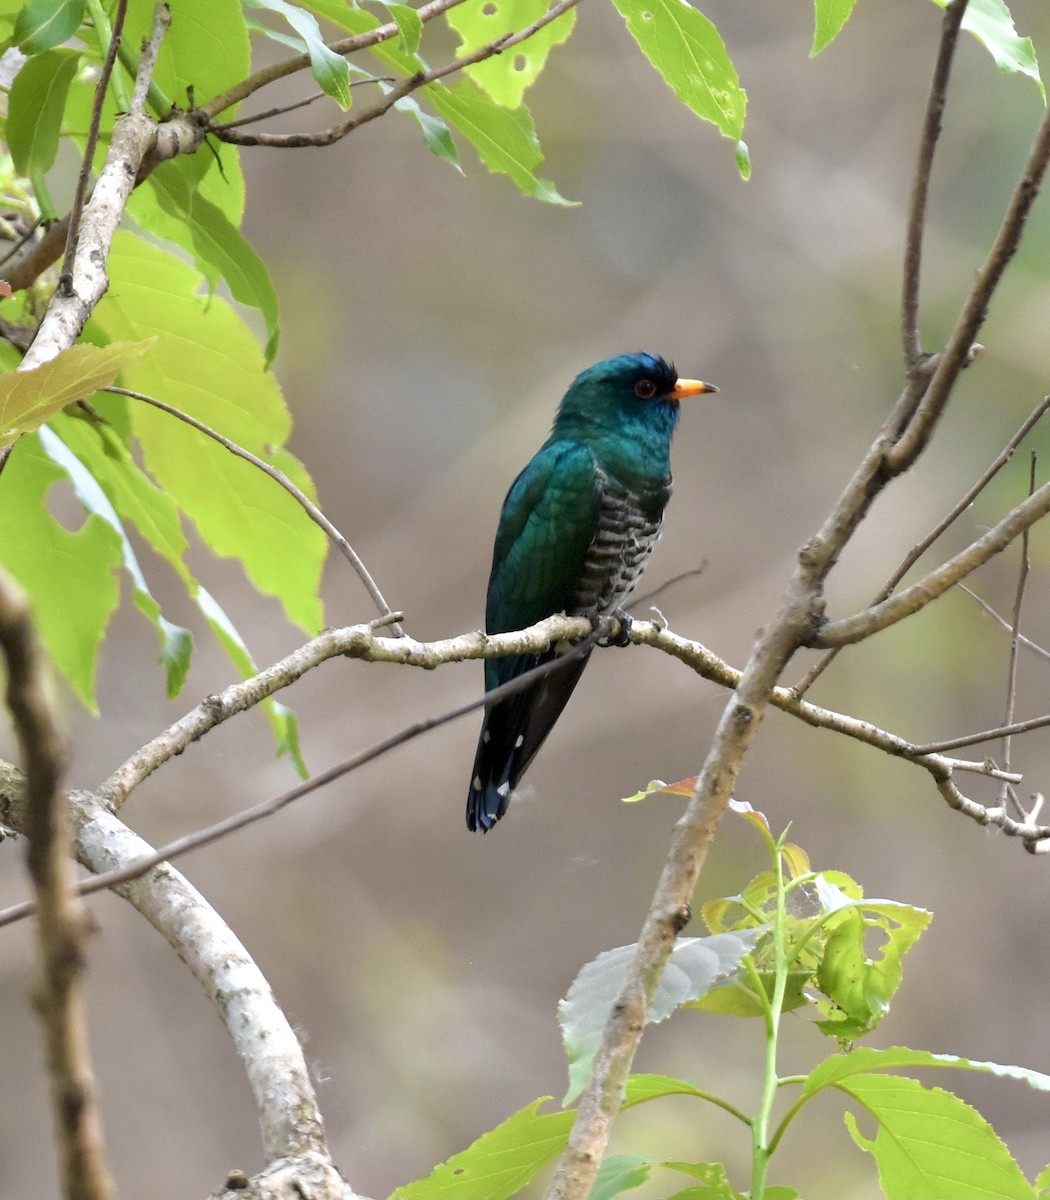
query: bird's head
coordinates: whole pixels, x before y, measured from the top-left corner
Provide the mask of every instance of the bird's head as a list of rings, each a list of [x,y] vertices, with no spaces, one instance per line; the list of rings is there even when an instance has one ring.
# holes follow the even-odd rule
[[[614,433],[635,437],[645,432],[669,439],[677,422],[680,400],[690,396],[718,391],[715,386],[698,380],[680,379],[674,366],[660,356],[640,352],[621,355],[601,361],[578,375],[563,398],[555,424],[556,431],[586,431],[592,436]]]

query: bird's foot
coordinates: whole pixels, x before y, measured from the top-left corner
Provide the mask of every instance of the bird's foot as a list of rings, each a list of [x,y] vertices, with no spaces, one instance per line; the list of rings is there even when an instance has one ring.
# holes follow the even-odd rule
[[[599,644],[606,646],[614,646],[622,648],[631,644],[631,637],[633,625],[633,618],[623,608],[616,608],[610,615],[618,624],[618,631],[614,634],[610,634],[602,638]],[[602,621],[599,617],[596,626]]]

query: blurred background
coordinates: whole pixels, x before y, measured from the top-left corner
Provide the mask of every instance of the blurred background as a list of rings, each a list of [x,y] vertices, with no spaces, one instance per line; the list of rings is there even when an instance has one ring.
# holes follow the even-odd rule
[[[415,637],[429,640],[480,627],[494,526],[507,485],[544,438],[557,400],[578,370],[614,352],[652,349],[722,390],[687,406],[674,446],[675,496],[642,592],[689,568],[705,568],[658,599],[671,626],[739,666],[777,602],[798,547],[825,515],[902,385],[898,327],[903,223],[941,13],[932,3],[864,4],[830,50],[811,60],[812,10],[803,4],[717,3],[709,7],[748,90],[752,181],[738,179],[731,144],[684,111],[640,56],[610,5],[582,4],[577,32],[528,96],[546,158],[541,170],[577,208],[526,201],[461,147],[466,179],[425,152],[415,123],[392,113],[330,150],[247,151],[249,236],[271,269],[284,309],[278,372],[296,421],[292,447],[313,473],[326,511],[352,541]],[[474,716],[425,736],[282,813],[179,864],[253,953],[308,1048],[335,1158],[357,1191],[377,1198],[421,1174],[539,1095],[562,1096],[567,1082],[555,1008],[579,968],[601,951],[636,939],[682,802],[665,796],[621,804],[654,776],[672,781],[697,772],[726,697],[665,655],[638,648],[597,655],[507,817],[489,837],[467,835],[462,815],[478,723]],[[737,792],[825,866],[854,874],[868,894],[932,908],[936,919],[907,960],[904,986],[874,1040],[1050,1069],[1047,1033],[1049,861],[946,810],[925,773],[773,712],[763,726]],[[146,1188],[155,1200],[206,1194],[232,1169],[262,1165],[252,1097],[220,1021],[170,948],[118,897],[92,898],[99,926],[88,979],[92,1035],[113,1169],[124,1195]],[[986,465],[1048,389],[1047,198],[980,338],[988,350],[964,378],[930,452],[877,506],[832,578],[830,612],[842,616],[865,601]],[[914,620],[842,655],[811,696],[920,742],[998,725],[1005,703],[1009,636],[968,597],[956,592]],[[1043,111],[1031,81],[998,77],[987,52],[963,37],[937,165],[922,291],[925,348],[939,347],[998,222]],[[166,702],[153,632],[128,604],[114,624],[101,667],[102,720],[64,699],[73,785],[92,787],[143,742],[232,676],[204,630],[184,698]],[[283,697],[300,715],[305,759],[315,772],[404,726],[475,697],[482,683],[478,663],[423,671],[332,661]],[[264,718],[252,713],[213,733],[135,792],[124,817],[155,844],[278,793],[296,781],[287,761],[275,761]],[[0,933],[0,1002],[5,1013],[0,1195],[48,1198],[57,1188],[38,1027],[31,1007],[32,931],[24,925]],[[685,1013],[646,1036],[636,1068],[686,1075],[749,1108],[757,1101],[762,1040],[759,1024]],[[774,1159],[771,1177],[815,1199],[869,1200],[879,1194],[872,1164],[852,1143],[831,1100],[807,1110]],[[619,1123],[612,1150],[725,1161],[737,1188],[747,1186],[748,1136],[720,1112],[684,1099],[640,1107]],[[939,1081],[979,1105],[1032,1174],[1050,1159],[1050,1099],[1019,1084],[953,1074]],[[237,621],[262,665],[304,640],[231,565],[198,553],[193,569]],[[698,900],[738,891],[766,860],[744,822],[726,820],[701,882]],[[978,535],[1025,495],[1028,464],[1021,454],[923,562],[927,568]],[[374,615],[359,583],[337,555],[325,579],[328,624],[349,624]],[[1047,526],[1034,533],[1025,630],[1050,645]],[[973,586],[1000,611],[1010,611],[1020,561],[1016,549],[979,572]],[[787,1020],[782,1069],[802,1072],[833,1048],[802,1020]],[[1014,756],[1031,790],[1050,786],[1050,732],[1021,739]],[[1017,715],[1047,711],[1047,663],[1023,658]],[[1050,7],[1014,0],[1016,24],[1050,61]],[[0,855],[0,904],[26,894],[19,845]],[[172,583],[171,616],[201,630]],[[668,1195],[681,1181],[663,1176],[637,1195]],[[1046,479],[1046,422],[1034,437]],[[980,780],[963,778],[964,790],[991,800]],[[310,109],[301,128],[328,123]]]

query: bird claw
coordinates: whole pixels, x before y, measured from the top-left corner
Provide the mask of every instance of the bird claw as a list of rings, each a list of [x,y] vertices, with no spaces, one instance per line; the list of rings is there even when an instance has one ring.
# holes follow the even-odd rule
[[[619,628],[615,635],[610,634],[600,639],[599,644],[605,646],[625,647],[631,644],[631,639],[633,624],[633,619],[625,610],[618,608],[608,615],[618,622]],[[602,618],[597,618],[596,623],[596,628],[601,626]]]

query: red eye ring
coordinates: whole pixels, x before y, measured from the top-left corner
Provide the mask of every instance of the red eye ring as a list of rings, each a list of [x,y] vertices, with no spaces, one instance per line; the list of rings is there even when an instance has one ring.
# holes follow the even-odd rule
[[[657,394],[657,386],[651,379],[643,378],[636,382],[633,389],[635,395],[640,399],[646,400],[651,399]]]

